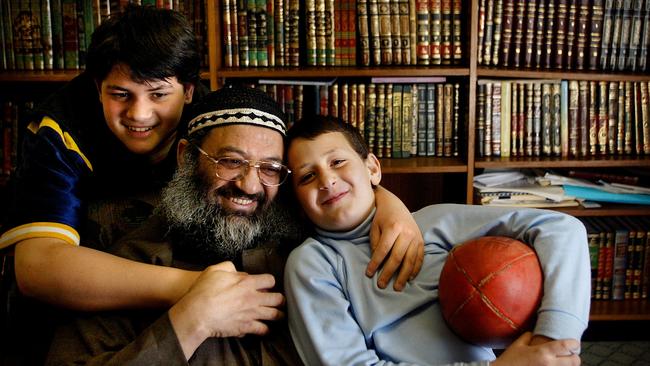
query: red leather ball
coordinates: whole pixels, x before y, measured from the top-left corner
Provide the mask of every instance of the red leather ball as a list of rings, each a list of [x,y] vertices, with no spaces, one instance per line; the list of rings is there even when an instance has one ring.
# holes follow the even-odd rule
[[[462,338],[470,343],[499,349],[504,348],[523,332],[532,328],[543,292],[543,277],[539,261],[533,249],[520,241],[504,237],[479,237],[452,248],[441,273],[439,285],[439,299],[443,316],[451,329]]]

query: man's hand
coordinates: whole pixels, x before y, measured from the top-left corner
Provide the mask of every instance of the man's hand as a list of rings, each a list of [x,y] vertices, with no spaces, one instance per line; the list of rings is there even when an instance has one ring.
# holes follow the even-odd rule
[[[506,366],[510,365],[517,366],[547,366],[551,365],[568,366],[575,366],[580,365],[581,361],[578,355],[580,344],[577,340],[571,339],[551,341],[534,344],[532,333],[528,332],[522,335],[505,350],[495,361],[490,364],[493,366]]]
[[[385,288],[393,275],[400,269],[393,286],[395,290],[401,291],[408,280],[414,278],[419,272],[423,263],[424,251],[424,244],[421,232],[411,214],[403,203],[395,195],[379,186],[376,191],[376,213],[371,228],[370,234],[372,257],[366,269],[366,275],[372,277],[383,262],[383,267],[377,283],[380,288]]]
[[[285,314],[277,308],[284,304],[284,298],[282,294],[268,291],[276,284],[273,276],[268,274],[258,275],[251,275],[237,271],[231,262],[224,262],[205,269],[185,296],[169,310],[169,317],[187,359],[189,359],[201,343],[209,337],[241,337],[247,334],[264,335],[270,330],[264,321],[281,319]]]

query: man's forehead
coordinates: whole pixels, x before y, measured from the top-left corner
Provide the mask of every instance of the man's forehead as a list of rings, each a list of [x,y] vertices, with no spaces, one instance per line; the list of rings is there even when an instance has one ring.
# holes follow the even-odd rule
[[[265,158],[281,159],[284,148],[284,137],[278,132],[272,129],[258,126],[243,124],[231,124],[212,128],[203,141],[203,145],[210,148],[213,152],[235,152],[247,156],[253,154],[258,155],[263,154]]]

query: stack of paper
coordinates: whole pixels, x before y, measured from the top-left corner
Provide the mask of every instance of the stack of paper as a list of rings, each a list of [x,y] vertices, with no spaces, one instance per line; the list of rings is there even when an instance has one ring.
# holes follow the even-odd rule
[[[534,207],[538,208],[555,207],[571,207],[578,206],[579,202],[573,197],[567,194],[561,186],[542,185],[535,181],[535,177],[526,175],[520,172],[514,171],[508,171],[504,172],[494,172],[478,175],[474,178],[474,185],[480,198],[481,204],[486,205],[514,207]]]

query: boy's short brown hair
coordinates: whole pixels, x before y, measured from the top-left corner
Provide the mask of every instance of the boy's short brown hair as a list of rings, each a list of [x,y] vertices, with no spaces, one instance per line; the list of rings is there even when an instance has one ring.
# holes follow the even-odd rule
[[[287,151],[292,141],[298,138],[302,138],[312,140],[319,136],[327,133],[336,132],[342,133],[352,148],[364,161],[368,156],[370,152],[366,143],[358,129],[339,118],[330,116],[313,115],[309,115],[304,117],[293,125],[287,132],[286,147],[285,151]]]

